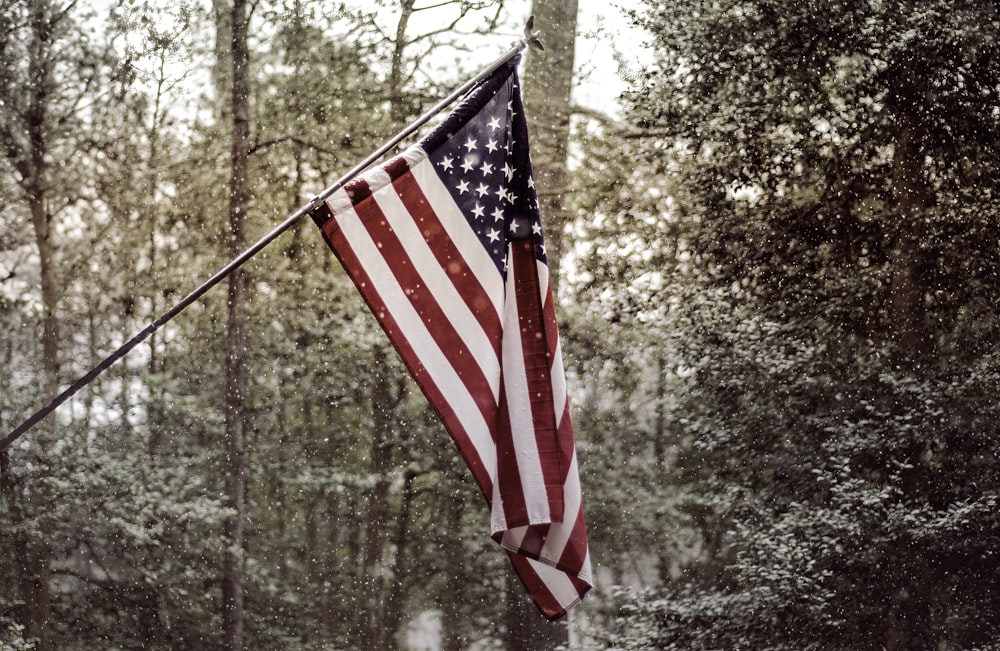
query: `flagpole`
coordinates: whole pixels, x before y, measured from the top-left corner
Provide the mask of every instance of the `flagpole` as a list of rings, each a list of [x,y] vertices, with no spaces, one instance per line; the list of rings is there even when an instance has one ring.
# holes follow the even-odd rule
[[[428,111],[405,127],[331,185],[312,197],[309,202],[290,215],[287,219],[226,265],[175,305],[152,322],[52,400],[0,440],[0,450],[4,450],[26,432],[189,306],[311,212],[322,205],[325,200],[386,154],[451,104],[515,57],[530,44],[537,41],[530,32],[531,22],[530,18],[525,30],[525,39],[514,42],[510,49],[475,76],[457,88]]]

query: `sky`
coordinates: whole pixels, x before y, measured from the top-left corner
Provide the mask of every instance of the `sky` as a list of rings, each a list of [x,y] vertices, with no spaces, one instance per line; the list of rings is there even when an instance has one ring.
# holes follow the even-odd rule
[[[645,39],[642,31],[632,26],[623,14],[623,9],[636,9],[642,4],[639,0],[579,0],[576,60],[577,80],[573,100],[580,105],[617,116],[618,112],[617,96],[628,86],[620,75],[616,54],[626,61],[638,62],[649,58],[642,46]],[[480,47],[462,55],[463,63],[473,67],[484,66],[502,53],[512,39],[520,37],[521,30],[531,11],[532,0],[505,0],[500,22],[502,26],[497,37],[482,38]],[[442,8],[414,14],[409,30],[410,34],[426,31],[440,26],[441,21],[454,12],[454,8]],[[388,2],[385,7],[382,28],[391,32],[397,18],[394,2]],[[543,45],[546,37],[544,25],[535,24]],[[492,15],[493,11],[483,12],[483,16]],[[418,6],[435,3],[418,2]]]
[[[618,109],[617,96],[627,88],[627,84],[619,75],[616,53],[625,61],[638,65],[650,56],[643,46],[645,39],[643,32],[630,24],[620,8],[637,8],[641,3],[637,0],[579,0],[578,27],[578,36],[576,52],[576,66],[579,82],[574,92],[574,101],[584,106],[617,115]]]

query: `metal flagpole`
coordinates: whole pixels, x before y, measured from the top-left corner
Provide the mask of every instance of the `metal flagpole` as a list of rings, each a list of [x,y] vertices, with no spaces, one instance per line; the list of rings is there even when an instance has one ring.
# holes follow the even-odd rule
[[[174,306],[150,323],[146,327],[12,431],[0,441],[0,450],[3,450],[108,368],[132,350],[281,235],[318,207],[335,192],[345,185],[456,100],[515,57],[530,44],[536,44],[537,40],[531,32],[532,22],[530,18],[525,28],[525,39],[513,43],[511,48],[477,75],[457,88],[424,114],[405,127],[331,185],[318,194],[313,196],[309,203],[298,209],[283,222],[230,262]]]

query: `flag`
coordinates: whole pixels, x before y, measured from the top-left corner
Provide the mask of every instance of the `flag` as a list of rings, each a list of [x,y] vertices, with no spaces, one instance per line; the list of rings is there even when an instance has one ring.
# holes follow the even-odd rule
[[[486,79],[435,129],[418,144],[339,189],[312,216],[453,439],[491,509],[491,536],[506,550],[521,581],[542,613],[550,619],[559,618],[593,586],[567,391],[538,206],[528,153],[528,137],[514,60]]]

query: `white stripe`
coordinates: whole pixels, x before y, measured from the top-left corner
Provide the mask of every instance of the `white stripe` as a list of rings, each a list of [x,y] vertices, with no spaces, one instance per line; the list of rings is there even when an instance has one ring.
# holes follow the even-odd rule
[[[538,284],[540,293],[539,298],[540,304],[544,306],[547,294],[549,290],[549,270],[548,266],[536,258],[536,271],[537,269],[539,283]]]
[[[503,311],[504,289],[502,278],[493,260],[483,246],[452,198],[448,190],[438,176],[429,160],[425,159],[422,163],[412,167],[411,172],[423,190],[428,202],[438,217],[449,236],[463,254],[469,267],[492,302],[498,318],[502,317]]]
[[[447,359],[440,350],[400,287],[382,254],[354,210],[350,208],[342,211],[334,217],[347,241],[364,267],[375,289],[390,312],[426,370],[432,381],[446,398],[465,429],[492,483],[496,481],[496,450],[489,429],[477,404]]]
[[[544,583],[546,587],[563,608],[567,608],[580,600],[580,596],[576,588],[566,573],[530,558],[526,558]]]
[[[561,343],[557,337],[555,352],[550,369],[553,394],[555,419],[557,429],[560,425],[568,398],[568,393],[561,351]],[[540,299],[544,309],[545,301],[549,292],[549,271],[548,266],[540,261],[537,261],[536,267],[539,277]],[[553,312],[555,308],[553,295]]]
[[[523,356],[521,324],[517,308],[517,300],[513,288],[516,281],[514,264],[508,270],[508,288],[506,300],[502,342],[504,387],[507,395],[507,405],[514,448],[529,523],[534,524],[546,523],[551,521],[547,492],[536,442],[531,402]],[[513,252],[508,250],[508,259],[512,259]]]
[[[503,502],[498,481],[494,481],[492,485],[492,494],[490,502],[491,510],[491,536],[499,532],[504,532],[504,540],[509,532],[505,516]],[[512,548],[517,550],[517,547]]]
[[[453,325],[459,337],[469,350],[488,382],[495,402],[499,400],[500,376],[500,361],[494,348],[485,331],[479,326],[479,322],[440,264],[393,186],[389,185],[373,194],[373,198],[380,207],[409,255],[415,271]],[[483,250],[477,239],[474,244],[476,249]]]
[[[550,526],[547,538],[539,555],[543,558],[558,562],[571,536],[581,507],[582,497],[576,455],[574,450],[563,487],[564,501],[564,514],[563,521]]]
[[[564,488],[565,501],[564,522],[554,523],[549,526],[545,542],[539,553],[540,561],[554,566],[559,562],[572,536],[581,507],[582,500],[576,456],[574,452]],[[520,548],[529,527],[523,526],[507,530],[502,537],[501,543],[504,547],[515,550]],[[580,577],[590,582],[589,549],[584,564],[579,573]]]
[[[568,395],[561,352],[561,343],[557,343],[555,355],[552,362],[550,374],[552,386],[557,431],[560,426],[566,406]]]

